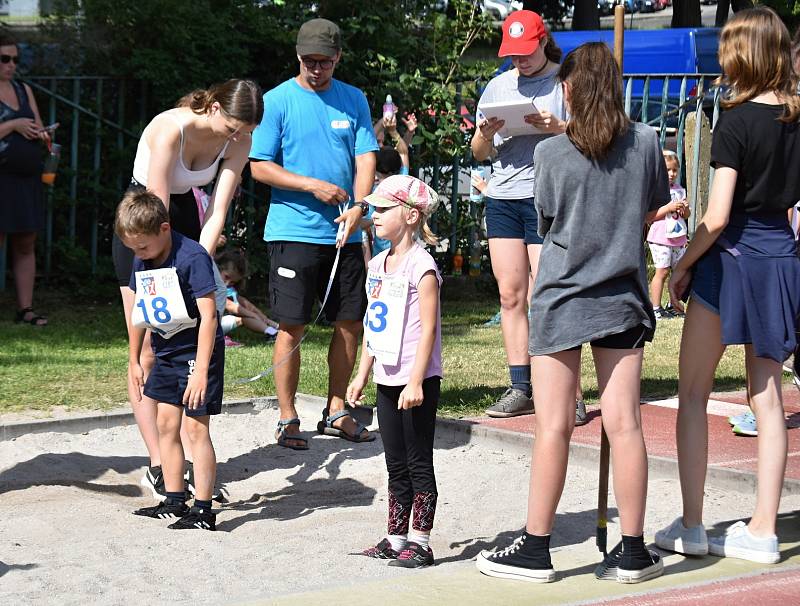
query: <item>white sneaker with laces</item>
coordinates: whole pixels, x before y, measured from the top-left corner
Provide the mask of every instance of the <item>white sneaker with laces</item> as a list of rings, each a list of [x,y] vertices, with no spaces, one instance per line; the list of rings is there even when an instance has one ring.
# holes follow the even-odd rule
[[[780,558],[777,536],[773,535],[769,537],[757,537],[751,534],[746,524],[742,521],[738,521],[727,528],[723,536],[709,538],[709,553],[722,557],[732,557],[762,563],[770,564],[779,562]]]
[[[656,532],[655,539],[655,544],[662,549],[679,553],[686,555],[706,555],[709,550],[707,535],[705,529],[702,524],[687,529],[683,524],[683,518],[678,516],[670,525],[663,529]]]

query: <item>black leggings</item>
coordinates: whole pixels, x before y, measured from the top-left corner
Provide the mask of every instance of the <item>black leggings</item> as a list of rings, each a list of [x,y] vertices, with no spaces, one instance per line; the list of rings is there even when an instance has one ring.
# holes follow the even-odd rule
[[[398,410],[397,403],[404,386],[393,386],[377,385],[377,411],[389,479],[389,512],[388,535],[407,535],[412,507],[414,512],[413,529],[426,532],[432,529],[436,509],[437,491],[433,463],[433,449],[436,415],[440,393],[441,377],[429,377],[422,382],[424,400],[421,405],[407,410]]]

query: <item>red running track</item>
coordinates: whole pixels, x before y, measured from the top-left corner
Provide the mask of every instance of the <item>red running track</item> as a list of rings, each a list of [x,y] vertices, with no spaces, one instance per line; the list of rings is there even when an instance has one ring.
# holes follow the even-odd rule
[[[757,450],[757,439],[753,437],[744,437],[733,434],[726,417],[709,413],[709,464],[745,471],[755,472],[756,468]],[[641,410],[644,435],[649,455],[677,459],[675,440],[676,409],[643,403]],[[787,478],[800,479],[800,393],[791,385],[785,385],[784,390],[784,404],[787,419],[789,452],[786,474]],[[518,432],[533,433],[535,426],[535,414],[505,419],[494,419],[487,417],[470,418],[471,422]],[[590,423],[576,428],[572,439],[576,443],[600,446],[599,408],[589,412]],[[741,405],[745,411],[746,399],[744,392],[713,393],[710,399]]]

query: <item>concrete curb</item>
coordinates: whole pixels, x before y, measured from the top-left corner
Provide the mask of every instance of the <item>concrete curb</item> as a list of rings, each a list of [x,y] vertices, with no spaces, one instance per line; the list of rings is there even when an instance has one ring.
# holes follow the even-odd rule
[[[469,441],[480,441],[482,446],[492,445],[500,450],[518,450],[522,448],[531,451],[534,439],[533,435],[486,426],[470,421],[458,419],[445,419],[440,417],[437,421],[437,437],[463,441],[466,435]],[[722,490],[730,490],[742,493],[756,493],[756,473],[711,465],[707,467],[706,485]],[[597,465],[599,460],[599,446],[571,442],[570,447],[570,460],[585,465]],[[677,459],[648,455],[649,472],[654,476],[678,478]],[[800,479],[784,479],[783,494],[800,494]]]
[[[128,408],[99,413],[91,413],[72,415],[61,418],[13,421],[0,425],[0,440],[12,440],[25,434],[49,432],[84,433],[94,430],[130,425],[134,423],[133,412]],[[491,446],[500,450],[530,451],[533,444],[533,435],[486,426],[467,420],[443,418],[439,417],[437,421],[437,438],[465,443],[478,442],[483,446]],[[744,493],[754,493],[756,489],[756,473],[721,467],[711,465],[707,470],[706,485],[722,490],[728,490]],[[277,409],[277,397],[271,396],[251,399],[228,400],[223,402],[223,412],[229,414],[250,414],[269,408]],[[596,465],[599,458],[599,447],[591,445],[570,443],[570,459],[584,465]],[[678,478],[677,460],[661,457],[649,456],[649,468],[652,475]],[[296,407],[301,414],[311,416],[318,415],[325,406],[326,398],[298,393]],[[800,494],[800,480],[784,479],[783,494]]]

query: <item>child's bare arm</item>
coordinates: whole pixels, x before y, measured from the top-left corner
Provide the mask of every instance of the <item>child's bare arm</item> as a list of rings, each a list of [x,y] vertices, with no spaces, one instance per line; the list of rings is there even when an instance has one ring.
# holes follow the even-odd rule
[[[144,373],[140,363],[141,348],[145,332],[145,329],[137,327],[131,326],[129,336],[129,358],[127,387],[129,400],[132,404],[141,402],[144,383]]]
[[[662,206],[657,210],[652,218],[653,221],[664,219],[669,213],[676,212],[681,212],[685,205],[683,201],[670,201],[670,202]]]
[[[260,319],[266,323],[268,320],[267,316],[255,305],[246,298],[241,296],[238,297],[240,306],[244,308],[252,316]]]
[[[191,409],[195,409],[201,406],[205,398],[206,392],[209,366],[214,344],[217,327],[217,318],[213,292],[196,300],[200,316],[200,322],[198,332],[198,338],[194,369],[189,378],[187,386],[182,399],[183,403]]]
[[[398,407],[405,409],[420,405],[423,400],[422,385],[434,346],[439,313],[439,286],[437,277],[433,271],[428,271],[423,276],[418,285],[421,331],[420,339],[417,346],[416,356],[410,375],[408,383],[399,396]]]
[[[347,401],[352,404],[357,405],[361,403],[363,396],[363,391],[369,378],[374,362],[374,357],[369,354],[366,345],[366,336],[362,340],[361,356],[358,370],[355,377],[348,386],[346,393]]]

